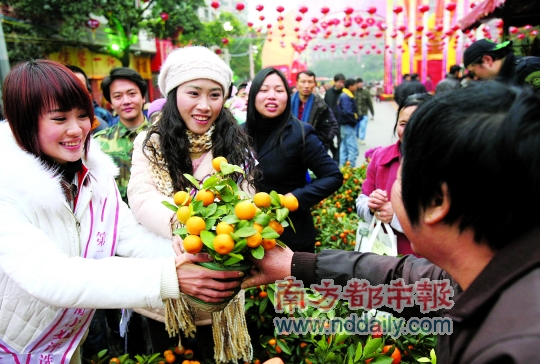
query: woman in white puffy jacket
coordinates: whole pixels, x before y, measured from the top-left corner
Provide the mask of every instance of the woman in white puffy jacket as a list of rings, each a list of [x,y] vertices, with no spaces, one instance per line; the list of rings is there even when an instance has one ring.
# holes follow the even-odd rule
[[[162,299],[179,298],[180,291],[210,302],[216,302],[230,295],[237,282],[219,282],[214,279],[239,277],[240,272],[215,272],[192,263],[209,260],[206,255],[175,254],[170,240],[156,235],[138,224],[128,207],[121,200],[114,179],[117,169],[111,159],[99,150],[99,146],[91,141],[89,134],[94,117],[91,97],[76,76],[64,66],[51,60],[26,61],[14,67],[5,79],[3,99],[7,121],[0,124],[0,231],[0,362],[61,363],[80,363],[79,346],[96,308],[110,308],[163,307]]]

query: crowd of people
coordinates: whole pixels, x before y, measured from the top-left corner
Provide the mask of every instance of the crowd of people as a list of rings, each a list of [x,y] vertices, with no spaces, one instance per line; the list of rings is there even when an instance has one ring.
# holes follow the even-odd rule
[[[232,87],[233,70],[218,56],[206,47],[190,46],[171,52],[160,69],[158,84],[163,97],[147,105],[147,83],[134,69],[114,68],[101,83],[104,98],[112,105],[116,118],[94,102],[87,76],[82,69],[48,60],[28,60],[13,67],[4,81],[3,100],[6,120],[0,124],[1,152],[0,169],[5,173],[0,182],[0,279],[2,283],[0,307],[0,361],[81,363],[84,342],[102,345],[110,311],[119,316],[132,343],[144,342],[143,330],[149,330],[149,343],[139,343],[159,352],[174,344],[166,334],[164,312],[172,300],[186,306],[183,295],[190,295],[206,302],[220,302],[236,288],[272,283],[292,275],[306,286],[328,278],[343,286],[352,278],[367,279],[372,286],[402,279],[408,284],[424,279],[448,280],[456,293],[454,307],[434,313],[454,319],[454,334],[440,336],[438,344],[439,363],[529,363],[535,360],[533,348],[540,332],[537,316],[540,298],[534,289],[540,280],[540,223],[528,208],[540,201],[539,147],[540,143],[540,67],[537,57],[516,57],[509,42],[499,44],[480,40],[466,50],[463,61],[470,78],[462,78],[460,65],[450,67],[449,75],[437,85],[420,83],[416,74],[396,88],[394,95],[398,107],[394,129],[398,142],[374,151],[356,204],[358,215],[368,223],[377,218],[396,231],[399,257],[334,250],[314,254],[315,230],[310,208],[339,189],[344,178],[338,166],[356,164],[359,144],[364,144],[369,114],[374,115],[373,96],[361,79],[335,74],[333,87],[320,91],[314,71],[299,72],[294,93],[283,73],[272,67],[264,68],[250,81]],[[244,166],[247,174],[234,176],[240,188],[250,195],[260,191],[295,195],[300,208],[289,214],[296,230],[286,230],[280,238],[289,247],[270,250],[261,261],[254,258],[252,275],[242,282],[242,272],[212,271],[195,263],[211,260],[207,255],[183,253],[181,239],[172,233],[179,225],[176,215],[161,204],[189,186],[185,172],[202,182],[212,173],[211,160],[222,155],[231,163]],[[215,316],[189,309],[201,355],[212,361]],[[500,172],[505,170],[510,186],[517,185],[524,197],[500,198]],[[395,315],[419,317],[425,314],[409,308]]]

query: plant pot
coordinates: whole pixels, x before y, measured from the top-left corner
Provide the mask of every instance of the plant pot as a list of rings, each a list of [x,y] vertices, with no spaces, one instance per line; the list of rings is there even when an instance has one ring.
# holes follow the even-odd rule
[[[206,312],[217,312],[223,310],[229,303],[241,290],[240,286],[234,289],[235,294],[219,302],[206,302],[192,296],[186,296],[191,306]],[[241,271],[245,273],[248,273],[253,265],[250,261],[242,261],[232,265],[224,266],[213,261],[208,262],[203,262],[195,263],[211,270],[224,271]],[[218,281],[238,281],[243,279],[245,277],[241,277],[237,278],[225,279]]]

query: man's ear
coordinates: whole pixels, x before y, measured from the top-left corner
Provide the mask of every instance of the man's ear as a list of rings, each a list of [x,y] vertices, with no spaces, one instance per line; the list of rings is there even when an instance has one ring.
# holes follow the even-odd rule
[[[494,61],[492,57],[493,56],[488,55],[484,55],[482,58],[482,63],[484,63],[490,66],[492,65]]]
[[[443,220],[448,213],[451,205],[450,197],[448,191],[448,187],[446,183],[443,183],[440,188],[440,194],[434,197],[431,203],[431,205],[426,208],[423,218],[425,223],[429,225],[435,224]]]

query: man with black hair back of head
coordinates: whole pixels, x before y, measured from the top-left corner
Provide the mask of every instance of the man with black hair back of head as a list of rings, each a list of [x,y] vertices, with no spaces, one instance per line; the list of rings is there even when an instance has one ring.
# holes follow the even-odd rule
[[[356,126],[359,120],[358,108],[354,98],[354,94],[357,88],[355,79],[350,78],[345,81],[343,90],[339,98],[337,107],[338,111],[337,115],[340,126],[340,134],[341,138],[339,162],[340,166],[344,165],[349,161],[351,167],[355,167],[358,154],[358,145],[356,135]]]
[[[112,69],[109,75],[102,80],[101,87],[105,99],[112,105],[119,117],[119,122],[103,131],[96,133],[95,137],[100,143],[101,149],[112,157],[115,163],[119,167],[120,172],[116,180],[122,199],[128,204],[127,193],[127,188],[131,173],[131,161],[133,150],[133,142],[137,135],[141,132],[148,129],[151,125],[143,113],[143,107],[145,103],[145,96],[147,89],[147,84],[140,74],[134,70],[126,67]]]
[[[324,98],[325,103],[331,108],[337,119],[337,103],[343,88],[346,77],[341,73],[339,73],[334,76],[334,86],[326,90]],[[330,148],[333,158],[339,164],[339,148],[341,143],[340,134],[338,132],[337,139],[337,144],[331,143]]]
[[[486,39],[481,39],[470,45],[464,52],[464,67],[479,80],[491,80],[495,79],[502,82],[507,82],[522,85],[527,84],[531,86],[535,92],[540,93],[540,57],[527,56],[527,57],[516,56],[513,51],[512,46],[512,41],[507,41],[499,44]]]
[[[449,70],[449,72],[446,76],[446,78],[440,81],[437,85],[436,89],[436,93],[448,91],[455,89],[460,87],[460,77],[461,67],[458,65],[452,65]]]
[[[332,110],[324,101],[321,97],[313,92],[317,88],[316,79],[316,75],[310,70],[300,72],[297,76],[297,81],[298,91],[291,96],[292,114],[300,120],[306,122],[314,127],[327,152],[333,143],[334,136],[339,135],[339,125]]]
[[[399,85],[395,87],[394,92],[394,100],[398,105],[406,99],[406,96],[403,95],[403,89],[411,80],[411,75],[409,74],[404,74],[402,80],[402,81]]]

